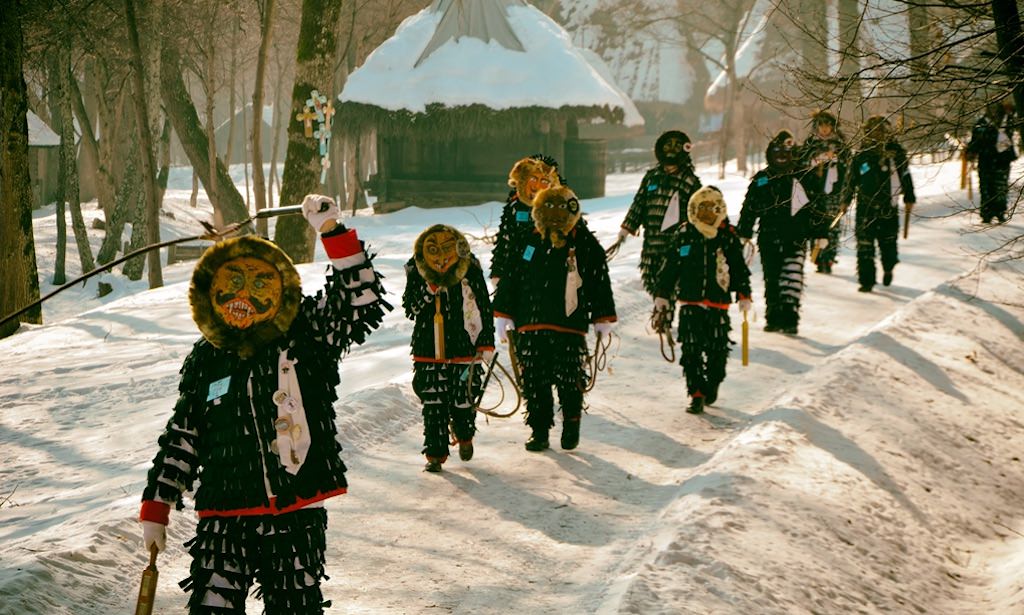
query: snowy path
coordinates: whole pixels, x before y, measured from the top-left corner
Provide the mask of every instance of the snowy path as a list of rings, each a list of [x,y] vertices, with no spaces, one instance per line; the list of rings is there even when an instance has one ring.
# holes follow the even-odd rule
[[[340,421],[351,492],[329,502],[327,597],[335,601],[331,613],[636,613],[831,612],[838,605],[867,613],[881,610],[864,588],[846,586],[799,601],[801,578],[777,587],[714,560],[717,531],[732,538],[722,543],[722,561],[744,550],[744,541],[764,536],[752,510],[742,511],[741,491],[771,494],[773,457],[756,452],[761,444],[793,453],[798,447],[770,441],[780,403],[799,391],[822,394],[823,406],[876,406],[870,378],[832,375],[837,354],[846,357],[871,338],[896,361],[918,355],[897,348],[878,328],[892,324],[908,304],[976,264],[965,248],[992,240],[963,234],[964,216],[948,217],[950,175],[919,176],[919,218],[904,243],[894,285],[866,296],[857,292],[849,237],[834,276],[808,273],[800,337],[763,333],[759,319],[751,325],[750,367],[740,367],[737,348],[718,404],[701,417],[688,415],[680,368],[660,358],[656,337],[645,331],[651,301],[641,292],[636,269],[640,241],[630,241],[611,265],[620,320],[609,373],[602,374],[589,400],[578,450],[526,453],[522,445],[529,432],[519,419],[480,421],[474,461],[449,460],[440,476],[422,473],[420,408],[409,386],[408,325],[397,309],[367,343],[343,362]],[[131,297],[97,311],[0,341],[0,435],[0,500],[18,486],[0,518],[0,613],[104,613],[129,611],[144,560],[134,520],[142,479],[173,401],[178,367],[195,335],[179,285]],[[401,268],[414,236],[437,211],[359,219],[354,225],[377,247],[392,301],[401,298]],[[179,547],[160,557],[159,612],[169,612],[184,602],[175,582],[187,575],[188,561]],[[588,204],[588,223],[604,241],[615,234],[629,196],[615,196]],[[1005,349],[1019,383],[1022,363],[1020,312],[1005,320],[1019,342]],[[191,535],[191,514],[172,514],[171,542],[181,543]],[[812,539],[831,532],[795,523],[789,532],[827,550],[831,543]],[[722,185],[734,217],[742,195],[742,179]],[[944,370],[929,367],[917,373],[937,388],[948,384]],[[760,267],[754,266],[755,306],[763,312]],[[842,486],[842,469],[832,468],[818,487],[825,494],[832,478]],[[1009,300],[1020,302],[1020,275],[1009,278]],[[843,467],[877,463],[858,452]],[[749,596],[734,588],[715,588],[716,581],[748,585]],[[862,492],[864,508],[880,508],[873,492]],[[304,280],[315,279],[322,265],[303,267]],[[756,602],[768,589],[779,594],[778,602]],[[1006,423],[1012,439],[1019,443],[1019,424]],[[835,398],[819,390],[821,383],[834,383]],[[851,432],[870,431],[873,424],[853,423]],[[697,572],[709,575],[710,582],[686,579]],[[751,458],[736,466],[728,460],[745,455]],[[817,468],[823,461],[815,460],[796,470]],[[749,544],[751,559],[764,545]],[[1020,485],[1019,467],[1008,481]],[[843,565],[858,566],[852,555]]]

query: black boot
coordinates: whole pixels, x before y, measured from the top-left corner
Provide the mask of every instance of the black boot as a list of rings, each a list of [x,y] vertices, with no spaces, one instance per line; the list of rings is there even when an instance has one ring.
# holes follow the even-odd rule
[[[686,411],[692,414],[699,414],[703,413],[704,397],[699,396],[695,396],[691,398],[691,402],[689,406]]]
[[[562,449],[567,450],[575,449],[578,445],[580,437],[580,417],[564,419],[562,430],[560,443]]]
[[[893,280],[893,271],[894,270],[890,269],[883,272],[883,286],[890,286]]]
[[[425,472],[438,473],[442,471],[442,466],[443,460],[439,458],[434,458],[428,457],[427,462],[424,468]]]
[[[471,439],[466,441],[461,441],[459,444],[459,456],[462,461],[468,461],[472,459],[474,453],[474,449],[473,444]]]
[[[708,382],[707,391],[704,398],[703,405],[712,406],[717,400],[718,392],[720,383],[716,382]]]
[[[525,444],[526,450],[533,452],[539,452],[548,449],[550,445],[547,430],[540,431],[534,430],[532,434]]]

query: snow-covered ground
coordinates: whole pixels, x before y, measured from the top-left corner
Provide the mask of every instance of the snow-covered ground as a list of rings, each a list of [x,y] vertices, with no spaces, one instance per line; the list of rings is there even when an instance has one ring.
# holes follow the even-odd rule
[[[809,273],[799,337],[764,333],[757,317],[752,323],[750,365],[742,368],[736,351],[717,405],[702,416],[688,415],[681,369],[661,359],[656,338],[646,328],[651,305],[638,280],[639,240],[629,241],[610,266],[620,320],[609,366],[591,394],[578,450],[529,453],[522,448],[528,431],[519,418],[480,420],[473,461],[451,460],[440,475],[422,473],[421,424],[407,347],[411,326],[398,309],[343,362],[338,412],[351,492],[329,501],[327,597],[335,602],[330,613],[951,613],[1024,613],[1024,532],[1021,410],[1024,406],[1024,280],[1021,263],[979,265],[979,253],[1024,230],[1018,222],[985,233],[969,233],[977,219],[959,213],[958,165],[915,167],[919,205],[893,286],[857,294],[851,240],[847,235],[834,276]],[[0,346],[0,614],[99,614],[131,612],[146,559],[136,518],[145,474],[175,399],[179,366],[197,335],[185,298],[191,263],[166,267],[166,286],[157,290],[107,274],[116,292],[96,300],[96,280],[57,296],[44,307],[44,326],[26,326]],[[429,224],[445,221],[476,237],[496,229],[500,204],[467,208],[405,211],[348,221],[373,246],[393,303],[399,304],[413,238]],[[172,513],[169,550],[161,556],[157,613],[180,611],[186,601],[176,582],[188,575],[183,547],[196,521],[190,513]],[[609,176],[608,197],[584,202],[588,223],[606,245],[612,240],[641,176]],[[165,238],[195,234],[210,208],[188,208],[189,177],[175,175],[166,202]],[[41,272],[52,274],[54,213],[51,207],[34,215]],[[734,175],[719,183],[709,169],[704,181],[721,186],[735,221],[747,180]],[[307,293],[323,284],[324,256],[299,267]],[[754,260],[756,306],[763,312],[760,267]],[[490,247],[478,241],[473,248],[487,262]],[[77,258],[70,247],[68,274],[74,276]]]

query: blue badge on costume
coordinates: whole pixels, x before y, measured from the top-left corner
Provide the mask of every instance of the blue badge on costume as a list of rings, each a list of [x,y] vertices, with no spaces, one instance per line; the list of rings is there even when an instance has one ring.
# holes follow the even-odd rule
[[[863,162],[859,169],[861,175],[866,174],[870,169],[871,168],[869,163],[867,162]]]
[[[765,176],[762,176],[757,179],[756,184],[758,187],[762,187],[768,184],[769,179]]]
[[[679,256],[683,257],[687,256],[690,252],[691,246],[689,245],[684,245],[680,247],[679,252]]]
[[[656,190],[657,189],[657,185],[655,184],[648,184],[647,189],[648,192],[652,192]]]
[[[535,247],[529,244],[524,251],[523,255],[523,259],[527,261],[531,261],[535,251]]]
[[[530,211],[516,211],[515,218],[517,222],[530,222]]]
[[[212,401],[221,397],[228,392],[231,377],[228,376],[211,383],[208,390],[208,396],[206,401]]]

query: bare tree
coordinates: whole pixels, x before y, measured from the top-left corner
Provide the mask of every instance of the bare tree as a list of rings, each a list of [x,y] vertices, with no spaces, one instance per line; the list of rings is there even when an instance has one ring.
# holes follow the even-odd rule
[[[253,186],[255,205],[255,211],[259,212],[267,207],[266,192],[266,184],[263,171],[262,138],[262,113],[264,97],[266,67],[268,60],[275,3],[274,0],[265,0],[261,8],[261,38],[257,61],[256,75],[253,91],[253,111],[255,115],[252,132]],[[259,220],[263,227],[259,229],[262,235],[267,235],[266,220]],[[275,114],[279,113],[279,109],[275,108]]]
[[[28,158],[27,96],[23,70],[23,41],[22,19],[25,12],[25,4],[20,0],[7,7],[7,15],[0,22],[0,280],[0,317],[15,313],[39,298],[39,287],[32,224],[32,198],[30,185]],[[0,326],[0,337],[6,337],[18,329],[20,322],[42,323],[41,309],[37,307]]]

